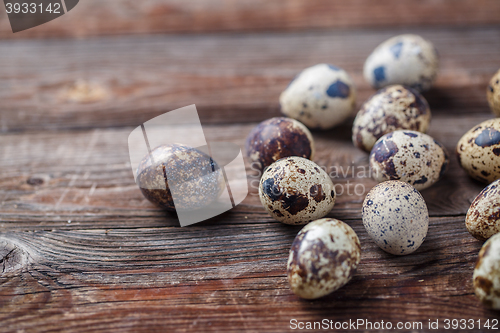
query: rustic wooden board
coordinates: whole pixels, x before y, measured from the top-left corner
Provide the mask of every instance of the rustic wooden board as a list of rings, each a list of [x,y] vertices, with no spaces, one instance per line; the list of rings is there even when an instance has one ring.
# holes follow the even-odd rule
[[[207,122],[224,123],[259,121],[279,114],[278,96],[293,77],[305,67],[324,62],[336,64],[344,68],[351,74],[358,89],[358,105],[375,92],[362,78],[363,61],[379,43],[396,34],[406,32],[418,33],[434,42],[441,56],[441,68],[435,87],[425,94],[434,112],[450,114],[480,112],[488,112],[485,92],[489,79],[500,66],[500,28],[479,28],[469,30],[454,29],[417,29],[327,32],[323,33],[265,34],[123,37],[68,40],[22,40],[0,41],[0,131],[136,126],[158,114],[195,103]]]
[[[427,0],[423,1],[415,0],[406,1],[392,0],[353,0],[349,1],[335,0],[213,0],[170,0],[166,1],[152,0],[133,1],[123,0],[104,1],[94,0],[82,0],[75,8],[64,16],[36,28],[13,34],[3,7],[0,13],[0,38],[15,38],[78,37],[114,34],[128,34],[170,32],[245,31],[263,31],[338,28],[418,26],[467,26],[500,24],[500,3],[495,0]]]
[[[132,127],[75,131],[17,133],[3,134],[0,138],[0,255],[3,259],[0,269],[0,331],[24,330],[43,331],[64,329],[72,332],[104,330],[137,331],[160,330],[175,331],[289,331],[291,319],[306,321],[362,319],[387,322],[412,321],[428,325],[428,321],[447,318],[484,320],[498,317],[498,313],[483,308],[473,294],[471,279],[473,268],[481,243],[468,234],[464,226],[466,208],[483,186],[467,177],[453,157],[445,179],[423,192],[431,217],[428,238],[416,253],[405,257],[392,256],[379,249],[368,237],[359,218],[363,195],[341,195],[329,216],[339,218],[350,224],[359,235],[362,245],[362,260],[357,272],[349,284],[332,295],[316,301],[299,300],[288,288],[286,262],[291,242],[300,228],[283,225],[271,219],[260,205],[254,187],[242,205],[231,211],[205,222],[181,229],[175,218],[145,201],[134,183],[129,164],[126,138]],[[314,133],[318,150],[316,162],[327,167],[367,166],[367,154],[355,149],[350,141],[350,125],[346,124],[334,131]],[[453,116],[438,114],[434,118],[429,132],[451,151],[462,134],[477,123],[491,117],[489,113]],[[238,125],[213,125],[206,128],[207,135],[240,144],[255,123]],[[355,178],[349,174],[333,180],[339,184],[363,184],[367,191],[375,184],[371,179]]]
[[[202,17],[194,12],[205,9],[201,2],[175,2],[163,15],[177,17],[180,9],[197,23],[187,29],[185,23],[151,19],[150,7],[163,6],[158,1],[127,2],[128,11],[110,13],[110,4],[87,0],[78,5],[81,20],[72,27],[63,18],[19,36],[30,37],[119,34],[131,31],[131,12],[141,9],[134,32],[171,31],[197,32],[211,24],[212,31],[387,26],[392,29],[312,32],[99,37],[90,39],[0,40],[0,332],[23,331],[244,331],[290,331],[290,319],[304,321],[364,319],[374,321],[419,321],[427,331],[428,320],[438,320],[444,330],[444,319],[492,319],[500,316],[480,305],[472,291],[472,272],[481,243],[468,234],[464,226],[465,211],[484,185],[470,179],[452,155],[457,141],[470,127],[492,117],[485,100],[486,83],[500,65],[500,30],[497,26],[469,28],[396,28],[402,24],[450,24],[479,25],[499,23],[498,4],[495,0],[467,1],[428,1],[408,3],[405,11],[393,0],[374,2],[359,0],[344,3],[311,1],[311,11],[301,10],[304,1],[276,2],[259,0],[268,17],[259,17],[247,2],[213,2],[214,10]],[[195,102],[207,125],[205,131],[208,138],[243,145],[247,134],[257,121],[279,114],[278,96],[292,77],[304,67],[321,62],[334,63],[350,71],[359,90],[358,105],[374,91],[363,81],[361,70],[364,59],[379,42],[401,32],[415,32],[434,41],[441,55],[441,71],[435,88],[426,94],[434,115],[429,132],[451,152],[451,165],[443,180],[423,192],[431,218],[428,237],[417,253],[400,258],[381,251],[369,238],[362,225],[360,211],[364,195],[376,182],[357,173],[368,165],[367,154],[354,148],[350,140],[352,118],[332,131],[314,132],[317,148],[316,162],[330,170],[343,168],[333,182],[353,192],[356,185],[365,187],[361,194],[340,194],[329,216],[342,219],[353,227],[362,242],[362,262],[350,283],[332,295],[316,301],[299,300],[288,288],[286,262],[290,245],[300,228],[283,225],[273,220],[261,206],[255,189],[256,173],[248,167],[250,194],[239,207],[207,221],[181,229],[175,217],[146,202],[135,184],[128,159],[127,136],[134,127],[156,115]],[[329,20],[328,10],[337,6],[350,14]],[[237,20],[215,15],[217,4],[231,15],[242,13]],[[100,6],[94,22],[89,13],[93,5]],[[0,16],[0,37],[5,28],[5,17]],[[283,5],[290,11],[278,20]],[[357,12],[348,8],[362,5]]]

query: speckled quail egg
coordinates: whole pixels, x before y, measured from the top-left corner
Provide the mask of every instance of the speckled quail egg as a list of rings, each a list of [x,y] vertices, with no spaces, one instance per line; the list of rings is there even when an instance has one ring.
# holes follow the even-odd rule
[[[142,159],[137,170],[137,182],[144,196],[153,203],[169,211],[184,210],[195,210],[206,206],[217,199],[224,185],[223,176],[216,162],[205,153],[197,149],[180,144],[169,144],[157,147]]]
[[[500,231],[500,178],[483,189],[473,201],[467,213],[465,222],[467,229],[471,235],[480,240],[484,241]]]
[[[360,261],[361,248],[359,240],[353,229],[345,223],[336,219],[324,218],[312,222],[305,226],[297,235],[291,247],[287,268],[289,283],[293,292],[300,297],[307,299],[315,299],[329,294],[345,285],[352,277]]]
[[[246,151],[253,168],[261,171],[274,162],[284,157],[295,156],[303,157],[309,159],[313,159],[315,150],[313,137],[308,129],[301,123],[294,119],[283,117],[275,117],[262,122],[252,129],[246,140]]]
[[[261,178],[259,186],[259,194],[261,203],[273,218],[283,223],[296,225],[305,224],[310,221],[323,217],[330,212],[334,205],[335,201],[335,191],[334,186],[328,174],[315,163],[307,159],[300,157],[288,157],[279,160],[269,166],[264,172]]]
[[[498,70],[494,76],[491,79],[488,86],[487,91],[487,99],[490,107],[495,116],[500,117],[500,70]]]
[[[427,234],[429,219],[427,207],[423,197],[415,188],[407,183],[399,181],[387,181],[374,186],[367,195],[363,203],[362,210],[362,216],[363,224],[368,234],[380,248],[389,253],[397,255],[407,255],[417,250],[425,240]]]
[[[370,152],[376,141],[383,135],[399,129],[409,129],[425,133],[429,125],[431,117],[431,113],[427,102],[423,96],[414,89],[405,87],[401,85],[393,85],[380,90],[365,102],[355,118],[352,131],[352,139],[355,146],[368,152]]]
[[[500,234],[496,234],[485,242],[480,251],[473,275],[473,283],[475,294],[483,304],[491,308],[499,310],[500,308]]]
[[[372,171],[372,176],[376,181],[381,182],[388,180],[400,180],[408,183],[414,186],[418,190],[422,190],[430,186],[439,180],[446,171],[449,160],[446,150],[441,144],[428,135],[416,131],[404,130],[398,130],[381,137],[375,144],[370,154],[370,167]]]
[[[499,178],[500,178],[500,118],[495,118],[483,122],[473,128],[463,135],[459,141],[456,148],[457,157],[462,168],[473,178],[485,183],[490,183]]]
[[[320,64],[304,69],[289,85],[281,94],[280,99],[281,111],[285,115],[300,121],[310,128],[315,129],[329,129],[341,123],[350,116],[355,107],[356,91],[352,80],[345,70],[328,64]]]
[[[431,86],[437,75],[439,64],[439,60],[437,52],[433,44],[420,36],[411,34],[406,34],[393,37],[380,44],[369,56],[365,62],[364,67],[364,78],[376,89],[389,85],[396,84],[401,84],[409,86],[420,91],[428,90]]]

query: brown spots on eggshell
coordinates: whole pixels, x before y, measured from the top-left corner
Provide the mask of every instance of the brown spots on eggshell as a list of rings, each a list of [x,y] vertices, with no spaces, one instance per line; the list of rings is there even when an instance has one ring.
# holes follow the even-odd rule
[[[487,89],[487,99],[490,107],[495,116],[500,117],[500,70],[498,70],[493,76],[490,80]]]
[[[312,220],[320,218],[326,215],[332,208],[335,202],[335,193],[333,184],[327,173],[311,161],[300,157],[290,157],[278,160],[265,170],[261,178],[259,186],[259,196],[262,204],[273,218],[285,224],[304,224]]]
[[[345,285],[352,277],[360,261],[361,247],[356,233],[345,223],[335,219],[325,218],[308,223],[297,235],[291,247],[287,267],[288,278],[292,291],[300,297],[307,299],[315,299],[326,295]]]
[[[499,178],[500,178],[500,118],[495,118],[483,122],[464,134],[457,144],[456,153],[458,161],[464,170],[473,178],[485,183],[490,183]]]
[[[290,118],[280,117],[275,117],[262,122],[253,129],[248,136],[246,142],[246,151],[251,163],[253,167],[261,171],[279,159],[290,156],[299,156],[309,159],[313,159],[315,150],[313,138],[309,130],[303,124],[296,120]]]
[[[429,41],[417,35],[406,34],[393,37],[380,44],[368,57],[365,62],[363,72],[365,78],[373,87],[378,89],[389,85],[400,84],[408,86],[420,91],[429,90],[437,75],[439,64],[439,60],[437,52],[433,44]]]
[[[475,269],[473,275],[473,283],[475,294],[483,304],[494,309],[500,309],[500,234],[495,234],[485,242],[479,253]]]
[[[413,130],[425,133],[429,125],[431,117],[431,113],[427,102],[423,96],[415,90],[399,85],[394,85],[380,90],[363,104],[354,121],[352,132],[352,139],[355,146],[368,152],[370,151],[377,140],[383,135],[399,129],[406,129]]]
[[[281,112],[285,115],[298,120],[305,124],[309,129],[326,129],[331,128],[341,123],[349,117],[355,106],[356,90],[353,81],[346,71],[340,68],[326,64],[319,64],[305,69],[298,75],[280,95],[280,100]]]
[[[430,186],[439,180],[446,171],[448,163],[448,155],[445,148],[431,137],[425,134],[416,131],[402,130],[398,130],[383,136],[375,143],[370,154],[370,166],[373,177],[376,181],[381,182],[389,180],[399,180],[404,181],[414,186],[418,190],[422,190]]]
[[[470,234],[476,238],[483,241],[489,238],[500,231],[500,179],[495,181],[482,190],[474,200],[471,205],[467,213],[465,224]]]
[[[170,211],[181,210],[194,210],[206,206],[218,198],[224,183],[222,174],[216,162],[203,152],[194,148],[179,144],[161,145],[154,149],[140,162],[137,172],[137,182],[144,196],[153,203]]]

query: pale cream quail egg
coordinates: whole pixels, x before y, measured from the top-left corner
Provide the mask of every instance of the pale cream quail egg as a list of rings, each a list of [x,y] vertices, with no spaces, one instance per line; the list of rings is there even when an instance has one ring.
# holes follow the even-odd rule
[[[500,70],[498,70],[490,80],[489,84],[487,88],[487,99],[490,107],[495,116],[500,117]]]
[[[391,38],[380,44],[369,56],[365,62],[364,67],[364,77],[373,87],[377,89],[394,84],[401,84],[409,86],[419,91],[424,91],[430,88],[437,75],[439,64],[439,60],[437,52],[433,44],[420,36],[411,34],[403,34]]]
[[[474,290],[476,295],[484,305],[497,310],[500,310],[500,234],[496,234],[485,242],[480,251],[473,275],[473,282]]]
[[[362,216],[363,224],[368,234],[380,248],[389,253],[397,255],[407,255],[417,250],[425,240],[428,229],[429,218],[427,206],[421,194],[412,186],[405,182],[399,181],[387,181],[377,185],[370,190],[363,203],[362,210]]]
[[[336,219],[324,218],[312,222],[305,226],[297,235],[291,246],[287,268],[289,283],[293,292],[301,298],[314,299],[327,295],[345,285],[351,278],[356,270],[360,260],[361,249],[359,240],[353,229],[345,223]]]
[[[333,65],[323,64],[319,64],[305,69],[300,73],[297,76],[281,94],[280,99],[281,110],[284,115],[298,120],[311,129],[329,129],[341,123],[349,117],[355,106],[356,92],[354,84],[351,78],[346,71]]]
[[[307,159],[295,156],[281,159],[270,165],[264,172],[261,178],[259,186],[259,195],[261,203],[271,216],[282,223],[298,225],[323,217],[330,212],[334,205],[335,201],[335,191],[334,186],[328,174],[315,163]]]
[[[461,137],[457,145],[456,150],[457,156],[460,164],[472,178],[485,183],[490,183],[499,178],[500,178],[500,118],[495,118],[483,122],[474,127]]]
[[[224,178],[218,165],[209,155],[198,149],[177,143],[158,146],[142,159],[137,170],[137,183],[146,199],[163,208],[170,211],[182,210],[187,211],[199,209],[208,205],[219,197],[224,186]],[[174,197],[176,198],[174,206]]]
[[[416,131],[404,130],[398,130],[383,136],[375,143],[370,154],[370,166],[373,178],[379,182],[390,180],[399,180],[404,181],[414,186],[418,190],[422,190],[430,186],[439,180],[446,171],[448,163],[448,155],[444,147],[438,142],[428,135]]]
[[[383,135],[399,129],[406,129],[413,130],[425,133],[429,125],[431,117],[431,113],[427,102],[423,96],[415,90],[401,85],[393,85],[380,90],[366,101],[363,105],[355,118],[352,130],[352,139],[355,146],[368,152],[370,152],[376,141]]]
[[[473,201],[467,213],[465,222],[467,229],[471,235],[480,240],[484,241],[500,231],[500,179],[498,179],[482,190]]]

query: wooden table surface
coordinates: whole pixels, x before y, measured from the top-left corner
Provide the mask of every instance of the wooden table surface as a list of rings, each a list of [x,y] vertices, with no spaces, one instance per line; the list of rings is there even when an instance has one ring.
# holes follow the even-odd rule
[[[440,73],[433,89],[425,94],[433,113],[429,133],[453,152],[458,139],[475,124],[492,117],[486,101],[487,81],[500,66],[500,4],[499,0],[353,1],[228,1],[82,1],[71,13],[39,27],[12,35],[3,8],[0,15],[0,332],[61,331],[77,332],[140,331],[291,331],[290,320],[347,322],[362,319],[377,322],[422,322],[408,331],[429,331],[428,322],[439,320],[439,328],[445,331],[446,319],[474,319],[474,328],[499,318],[499,313],[484,308],[473,295],[472,274],[481,242],[469,235],[463,223],[468,206],[484,185],[469,179],[452,154],[449,170],[442,180],[423,192],[431,216],[427,239],[415,254],[399,257],[382,252],[371,240],[362,226],[360,210],[364,196],[375,184],[374,180],[348,172],[332,179],[345,189],[328,215],[347,222],[358,233],[362,246],[361,262],[352,280],[337,292],[316,301],[301,300],[290,291],[286,275],[287,253],[300,227],[287,226],[273,220],[260,205],[255,185],[258,176],[247,167],[250,191],[245,201],[234,209],[208,221],[182,228],[174,217],[146,201],[135,184],[128,157],[127,137],[133,128],[153,117],[185,105],[196,104],[206,123],[206,136],[243,145],[246,136],[256,123],[279,114],[278,96],[298,71],[315,63],[328,62],[348,70],[358,89],[358,106],[375,91],[362,78],[362,63],[377,44],[394,35],[407,32],[419,34],[435,43],[441,58]],[[355,170],[368,166],[368,155],[354,147],[350,141],[352,118],[330,131],[313,132],[317,148],[316,162],[323,166]],[[364,193],[352,194],[357,183]]]

